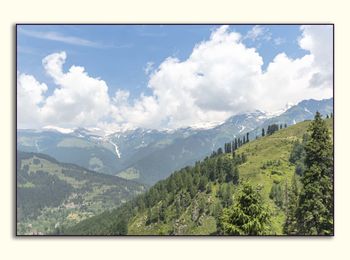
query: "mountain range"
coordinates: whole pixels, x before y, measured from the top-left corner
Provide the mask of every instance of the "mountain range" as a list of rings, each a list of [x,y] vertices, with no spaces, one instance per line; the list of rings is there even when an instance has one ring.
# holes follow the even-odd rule
[[[330,115],[333,111],[333,98],[322,100],[304,100],[277,115],[272,116],[258,110],[252,112],[232,116],[222,123],[214,127],[206,129],[182,128],[170,131],[139,128],[105,135],[96,130],[80,128],[70,131],[63,132],[56,128],[39,130],[17,130],[17,150],[29,152],[37,152],[47,154],[62,162],[73,163],[92,170],[151,185],[162,179],[168,177],[170,173],[187,165],[191,165],[227,142],[231,141],[236,137],[242,136],[249,132],[251,140],[261,135],[261,129],[275,123],[292,125],[302,121],[312,119],[317,110],[324,115]]]

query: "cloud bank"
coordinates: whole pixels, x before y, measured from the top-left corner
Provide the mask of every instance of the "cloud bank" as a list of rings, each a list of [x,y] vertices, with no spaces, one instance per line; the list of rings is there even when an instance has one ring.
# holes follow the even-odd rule
[[[123,128],[146,127],[146,128],[171,129],[189,126],[201,126],[220,122],[232,115],[257,109],[273,111],[283,108],[288,102],[296,103],[304,99],[312,98],[317,99],[332,97],[333,57],[332,26],[301,26],[301,35],[298,41],[300,48],[308,51],[307,55],[294,60],[283,53],[279,53],[267,67],[266,71],[262,71],[263,59],[257,49],[247,47],[244,43],[245,37],[262,37],[264,30],[260,26],[245,36],[230,31],[228,26],[222,26],[213,31],[209,39],[197,44],[188,58],[182,61],[174,57],[168,57],[155,69],[151,63],[146,66],[145,71],[149,76],[148,87],[153,95],[142,95],[136,99],[131,100],[128,90],[118,90],[113,97],[108,96],[108,84],[101,79],[91,77],[81,66],[73,66],[65,73],[63,66],[67,58],[65,52],[54,53],[44,58],[42,62],[46,73],[54,80],[56,87],[52,95],[46,96],[47,86],[37,81],[34,76],[19,73],[17,82],[18,94],[18,128],[38,128],[47,125],[54,125],[60,127],[99,127],[112,130]]]

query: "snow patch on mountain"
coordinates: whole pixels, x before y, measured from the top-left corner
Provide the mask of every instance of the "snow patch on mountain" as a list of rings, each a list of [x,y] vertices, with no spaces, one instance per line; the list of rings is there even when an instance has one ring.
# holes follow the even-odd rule
[[[266,112],[267,118],[271,118],[274,117],[279,116],[295,105],[294,103],[288,102],[285,106],[284,108],[274,111],[270,112]]]
[[[240,131],[239,129],[239,133],[240,133],[244,131],[245,127],[246,126],[242,125]]]
[[[116,153],[118,158],[120,159],[121,158],[121,154],[118,147],[115,143],[110,140],[107,141],[114,146],[115,150]]]
[[[304,111],[308,113],[313,114],[311,111],[309,111],[305,106]]]
[[[73,133],[74,131],[73,129],[58,127],[49,125],[42,128],[44,129],[42,130],[53,131],[59,132],[65,134]]]

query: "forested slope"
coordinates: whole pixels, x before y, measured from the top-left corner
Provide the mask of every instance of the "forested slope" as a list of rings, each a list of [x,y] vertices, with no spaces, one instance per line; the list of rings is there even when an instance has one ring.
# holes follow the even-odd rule
[[[120,208],[86,220],[73,227],[64,230],[64,234],[127,235],[158,235],[162,234],[177,235],[212,235],[225,234],[248,235],[278,235],[283,234],[290,198],[290,194],[293,184],[301,188],[303,171],[299,169],[302,154],[297,152],[298,148],[305,140],[311,121],[305,121],[289,127],[282,129],[253,141],[246,142],[233,152],[223,154],[222,149],[201,161],[196,163],[194,167],[187,167],[174,173],[168,178],[155,184],[151,189]],[[330,131],[327,135],[331,136],[333,125],[333,119],[325,119],[325,125]],[[244,223],[238,228],[230,222]],[[240,220],[242,213],[244,218]]]

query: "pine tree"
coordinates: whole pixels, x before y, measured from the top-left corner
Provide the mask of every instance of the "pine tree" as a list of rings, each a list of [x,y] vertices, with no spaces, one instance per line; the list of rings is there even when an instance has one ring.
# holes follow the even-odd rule
[[[271,135],[275,132],[279,130],[279,128],[278,124],[273,124],[268,126],[267,133],[266,133],[267,135]]]
[[[232,150],[232,146],[230,141],[227,145],[228,149],[228,152],[226,153],[231,153]]]
[[[332,143],[328,129],[324,120],[322,120],[320,113],[317,112],[314,120],[310,125],[309,130],[310,134],[310,138],[305,146],[305,166],[306,168],[303,176],[301,179],[303,186],[299,199],[299,206],[296,213],[298,230],[298,234],[311,235],[333,235],[333,154]]]
[[[247,133],[246,136],[246,142],[249,142],[249,133]]]
[[[286,219],[284,224],[283,229],[284,234],[291,235],[296,235],[297,233],[297,226],[296,211],[298,207],[298,201],[299,191],[298,189],[296,175],[294,175],[291,186],[292,187],[288,188],[286,202]]]
[[[265,135],[265,130],[266,129],[262,128],[262,137],[266,136]]]
[[[268,234],[269,230],[269,226],[271,215],[270,209],[268,207],[263,201],[262,197],[258,188],[252,186],[248,183],[244,183],[235,201],[233,206],[224,209],[222,214],[219,219],[219,230],[225,235],[263,235]]]
[[[287,128],[287,124],[285,122],[284,127],[285,128]]]
[[[218,155],[223,154],[223,151],[221,147],[219,149],[218,147],[217,153]]]

